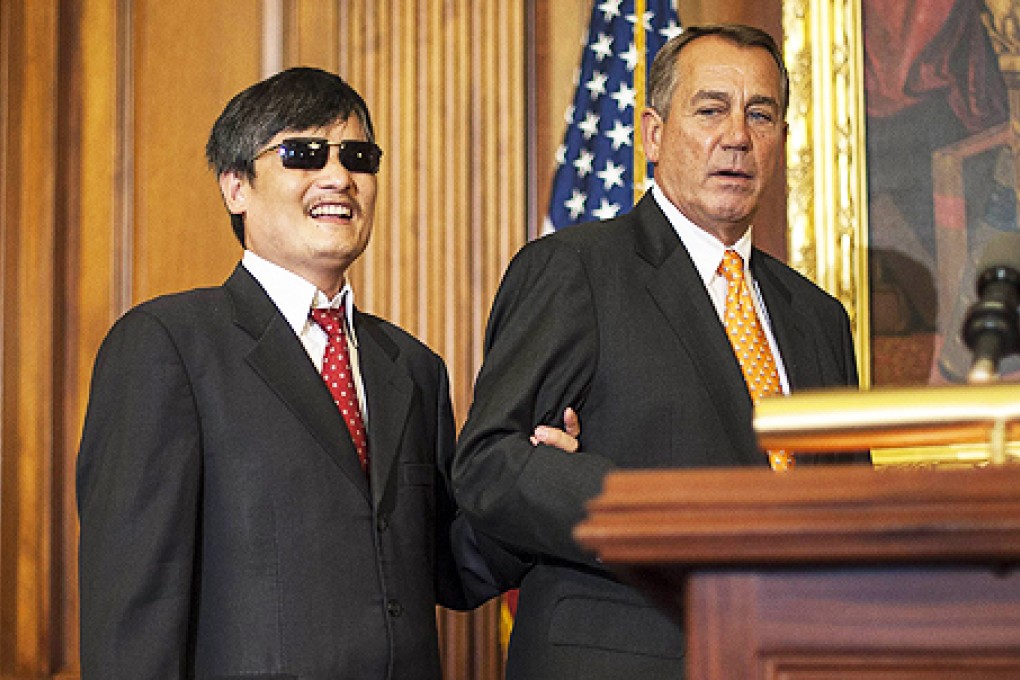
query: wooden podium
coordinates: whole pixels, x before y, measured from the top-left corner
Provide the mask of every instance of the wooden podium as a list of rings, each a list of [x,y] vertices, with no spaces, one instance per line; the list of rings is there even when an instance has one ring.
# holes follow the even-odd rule
[[[577,540],[681,621],[687,630],[687,680],[1018,680],[1020,671],[1020,465],[1003,465],[952,470],[806,466],[779,475],[765,469],[618,472],[608,476],[602,494],[591,503],[588,518],[576,529]]]

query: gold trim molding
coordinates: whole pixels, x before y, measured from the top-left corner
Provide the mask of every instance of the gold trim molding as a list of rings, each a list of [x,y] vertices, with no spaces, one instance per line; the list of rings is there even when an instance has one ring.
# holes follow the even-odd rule
[[[789,264],[839,299],[848,310],[854,334],[862,388],[870,387],[871,370],[868,280],[867,208],[863,74],[863,48],[860,0],[783,0],[784,53],[790,74],[789,138],[787,148],[788,223]]]

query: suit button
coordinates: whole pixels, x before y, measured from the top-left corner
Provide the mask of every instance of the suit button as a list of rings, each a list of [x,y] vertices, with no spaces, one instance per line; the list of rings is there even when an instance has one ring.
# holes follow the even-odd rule
[[[387,602],[387,611],[390,616],[395,618],[401,616],[404,610],[402,605],[396,599],[392,599]]]
[[[381,533],[385,532],[389,527],[389,521],[388,516],[384,515],[380,515],[377,519],[377,532]]]

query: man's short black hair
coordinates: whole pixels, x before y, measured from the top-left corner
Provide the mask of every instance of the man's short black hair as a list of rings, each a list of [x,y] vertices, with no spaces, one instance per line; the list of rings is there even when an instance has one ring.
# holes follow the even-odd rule
[[[251,181],[255,179],[254,163],[256,154],[275,136],[282,131],[325,127],[355,115],[361,123],[369,140],[374,142],[374,133],[368,108],[361,96],[338,75],[317,68],[295,67],[280,72],[243,90],[230,100],[212,127],[206,147],[206,158],[218,177],[227,172],[236,172]],[[244,216],[231,214],[232,228],[240,242],[244,245]]]

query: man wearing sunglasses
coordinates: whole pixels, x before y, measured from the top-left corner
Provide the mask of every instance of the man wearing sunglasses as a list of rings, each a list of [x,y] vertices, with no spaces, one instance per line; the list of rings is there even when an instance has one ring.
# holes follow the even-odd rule
[[[232,98],[213,127],[206,149],[244,256],[223,286],[163,297],[130,310],[112,329],[98,355],[78,463],[77,489],[80,518],[81,663],[83,680],[175,678],[439,679],[440,675],[434,605],[468,609],[514,583],[519,565],[512,560],[484,563],[470,530],[457,516],[439,460],[449,460],[455,431],[443,360],[403,330],[356,308],[345,272],[364,250],[371,234],[381,156],[362,97],[335,74],[298,67],[256,84]]]

